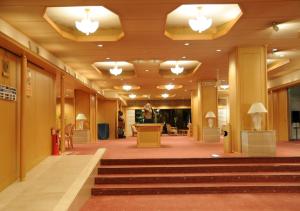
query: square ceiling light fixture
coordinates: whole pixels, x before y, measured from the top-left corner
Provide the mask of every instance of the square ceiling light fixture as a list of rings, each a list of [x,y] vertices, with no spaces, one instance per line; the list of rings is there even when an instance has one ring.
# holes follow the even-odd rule
[[[54,30],[63,37],[70,40],[81,42],[113,41],[116,41],[120,39],[124,36],[119,16],[113,12],[106,8],[102,6],[74,6],[70,7],[47,7],[44,13],[43,17]]]
[[[165,35],[169,38],[175,40],[212,40],[218,38],[227,34],[230,30],[236,23],[242,15],[242,12],[238,4],[185,4],[180,6],[168,14],[167,17],[165,31]]]

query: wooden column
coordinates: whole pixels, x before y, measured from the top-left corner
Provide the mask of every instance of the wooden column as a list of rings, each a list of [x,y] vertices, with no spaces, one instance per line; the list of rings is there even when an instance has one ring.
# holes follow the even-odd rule
[[[20,100],[21,104],[20,113],[20,180],[22,181],[24,180],[26,175],[25,156],[25,142],[24,144],[25,138],[25,123],[26,125],[25,118],[25,111],[26,113],[25,107],[26,91],[27,71],[27,58],[24,54],[22,57],[21,66],[21,91]]]
[[[269,129],[275,130],[277,135],[277,139],[279,142],[282,141],[289,141],[289,131],[288,104],[288,93],[287,88],[282,88],[284,89],[274,90],[276,91],[271,91],[268,96],[268,103],[269,111],[268,109],[269,125]]]
[[[267,90],[266,59],[266,46],[260,46],[258,47],[249,47],[237,48],[230,54],[229,61],[229,90],[230,112],[231,135],[232,141],[232,148],[233,152],[241,152],[241,131],[252,129],[252,123],[250,115],[247,113],[251,105],[256,102],[262,102],[267,109]],[[265,115],[263,119],[263,130],[267,128],[267,115]]]
[[[204,139],[203,138],[203,128],[208,127],[207,118],[206,120],[205,116],[208,111],[213,111],[217,117],[217,93],[216,82],[214,81],[199,81],[197,85],[197,90],[193,91],[191,97],[192,119],[193,135],[194,139],[199,141]],[[214,123],[214,127],[217,127],[217,118],[216,118]]]
[[[61,120],[61,137],[60,146],[61,152],[64,152],[65,150],[65,77],[62,73],[60,79],[60,93],[61,101],[60,107],[61,113],[60,118],[61,116],[60,122]]]

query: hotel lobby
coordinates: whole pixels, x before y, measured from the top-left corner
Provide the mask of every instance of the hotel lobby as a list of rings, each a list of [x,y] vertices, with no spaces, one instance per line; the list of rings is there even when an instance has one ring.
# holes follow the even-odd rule
[[[242,0],[212,0],[202,1],[180,0],[104,0],[94,1],[65,0],[39,1],[1,0],[0,6],[0,210],[144,210],[298,210],[300,205],[300,91],[300,1]]]

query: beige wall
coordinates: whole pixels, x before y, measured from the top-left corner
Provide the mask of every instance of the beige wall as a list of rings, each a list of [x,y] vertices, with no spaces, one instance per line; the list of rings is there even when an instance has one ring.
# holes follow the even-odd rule
[[[0,100],[0,155],[0,191],[5,187],[17,179],[18,175],[18,158],[17,127],[17,102],[15,102]],[[20,69],[18,65],[20,60],[14,56],[10,54],[6,53],[4,56],[4,51],[0,48],[0,84],[12,87],[17,88],[17,70],[19,73]],[[2,77],[2,64],[3,56],[9,63],[9,67],[10,77],[6,78]]]
[[[46,157],[51,154],[51,138],[50,129],[55,126],[55,78],[51,75],[40,69],[32,65],[29,65],[31,72],[32,95],[26,97],[25,102],[25,111],[24,118],[25,122],[24,135],[24,139],[25,169],[28,171]]]
[[[281,89],[274,91],[270,92],[268,96],[269,112],[268,121],[269,119],[269,128],[275,130],[276,132],[277,137],[277,141],[289,141],[288,114],[288,97],[287,88],[283,88],[285,89]]]
[[[98,99],[98,103],[97,110],[98,108],[97,115],[97,123],[108,123],[109,125],[109,139],[116,139],[117,135],[117,127],[118,107],[118,101],[116,100],[108,100]]]

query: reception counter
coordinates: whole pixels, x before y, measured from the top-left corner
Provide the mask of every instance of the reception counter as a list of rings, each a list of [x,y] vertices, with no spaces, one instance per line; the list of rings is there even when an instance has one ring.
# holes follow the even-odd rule
[[[136,124],[137,132],[137,147],[160,147],[161,137],[161,131],[162,125],[160,124],[154,124],[150,123],[152,124]]]

